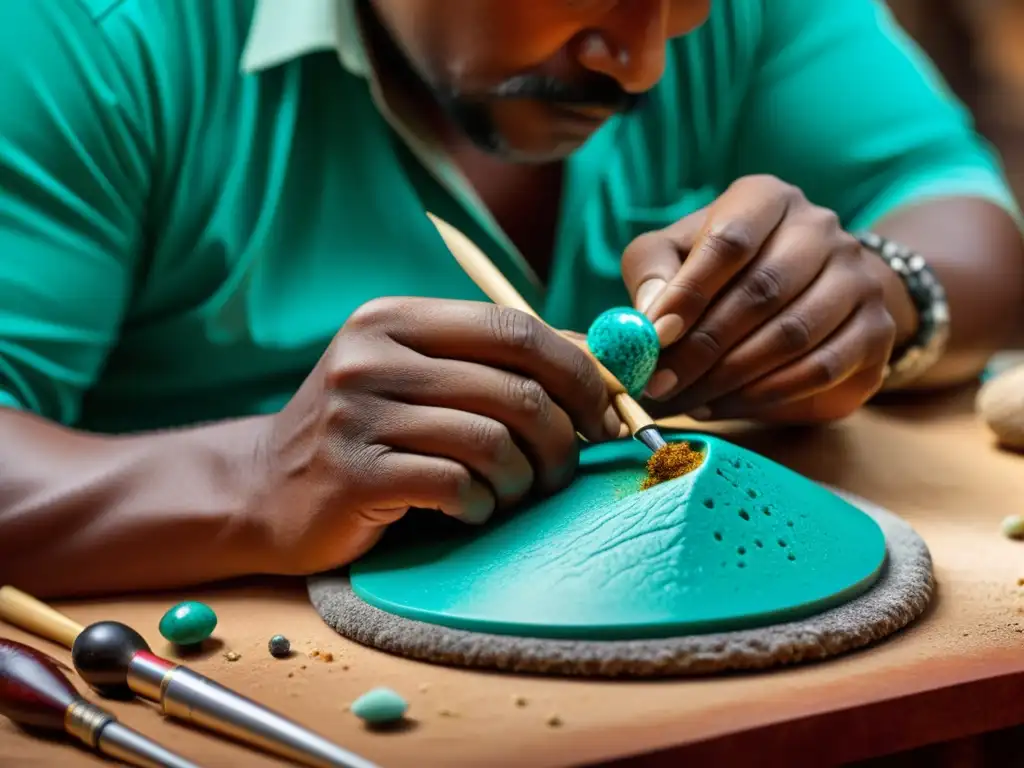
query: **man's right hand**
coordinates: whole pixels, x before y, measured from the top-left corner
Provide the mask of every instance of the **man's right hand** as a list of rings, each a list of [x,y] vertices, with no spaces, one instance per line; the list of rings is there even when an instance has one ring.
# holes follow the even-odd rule
[[[495,510],[511,506],[533,491],[549,494],[569,484],[578,464],[577,431],[593,443],[619,436],[620,423],[596,367],[575,345],[525,313],[485,303],[412,298],[390,298],[371,301],[352,315],[287,408],[270,420],[260,453],[262,494],[255,512],[261,540],[268,543],[268,569],[280,573],[309,573],[347,564],[374,545],[386,527],[412,508],[434,509],[471,524],[484,523]]]

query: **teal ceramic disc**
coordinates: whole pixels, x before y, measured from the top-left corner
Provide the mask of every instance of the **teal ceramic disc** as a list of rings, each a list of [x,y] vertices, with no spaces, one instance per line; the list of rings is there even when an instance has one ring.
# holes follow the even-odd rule
[[[846,602],[866,591],[877,579],[887,558],[883,531],[868,515],[826,489],[768,459],[714,437],[677,434],[671,440],[688,440],[707,454],[702,466],[691,474],[639,492],[648,453],[636,440],[626,440],[584,447],[578,479],[564,492],[497,518],[481,528],[470,528],[431,512],[414,511],[350,571],[353,591],[367,604],[402,617],[453,628],[493,634],[589,640],[658,638],[751,628],[805,617]]]

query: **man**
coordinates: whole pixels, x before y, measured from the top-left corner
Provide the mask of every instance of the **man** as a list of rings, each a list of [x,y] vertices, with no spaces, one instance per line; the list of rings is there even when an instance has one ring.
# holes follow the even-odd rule
[[[806,422],[842,418],[885,387],[948,385],[974,377],[1021,316],[1024,268],[1016,208],[991,153],[880,3],[731,0],[51,0],[0,5],[0,448],[0,578],[45,595],[167,587],[254,573],[301,574],[333,568],[360,556],[407,510],[434,509],[476,525],[532,493],[549,493],[569,483],[577,463],[577,431],[592,442],[618,435],[621,427],[592,365],[573,345],[523,315],[489,305],[459,269],[423,213],[429,209],[475,239],[554,326],[581,332],[602,309],[631,302],[655,319],[665,352],[648,391],[651,408],[706,417]]]

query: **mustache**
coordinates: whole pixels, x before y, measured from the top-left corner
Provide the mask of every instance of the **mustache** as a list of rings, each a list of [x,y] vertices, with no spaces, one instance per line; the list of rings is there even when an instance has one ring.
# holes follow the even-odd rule
[[[510,78],[486,92],[489,98],[503,100],[528,99],[541,101],[552,104],[602,108],[618,112],[627,112],[637,107],[647,94],[626,92],[612,77],[594,73],[585,80],[569,82],[548,76],[525,74]]]

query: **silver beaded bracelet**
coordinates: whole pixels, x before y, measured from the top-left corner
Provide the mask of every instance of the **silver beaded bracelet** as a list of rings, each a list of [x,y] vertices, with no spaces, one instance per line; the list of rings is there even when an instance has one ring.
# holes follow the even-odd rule
[[[906,287],[918,314],[918,331],[910,341],[893,352],[887,371],[883,389],[895,388],[919,378],[938,362],[944,353],[948,342],[950,330],[950,312],[945,290],[922,255],[874,233],[867,232],[856,235],[862,246],[881,257],[901,279]]]

